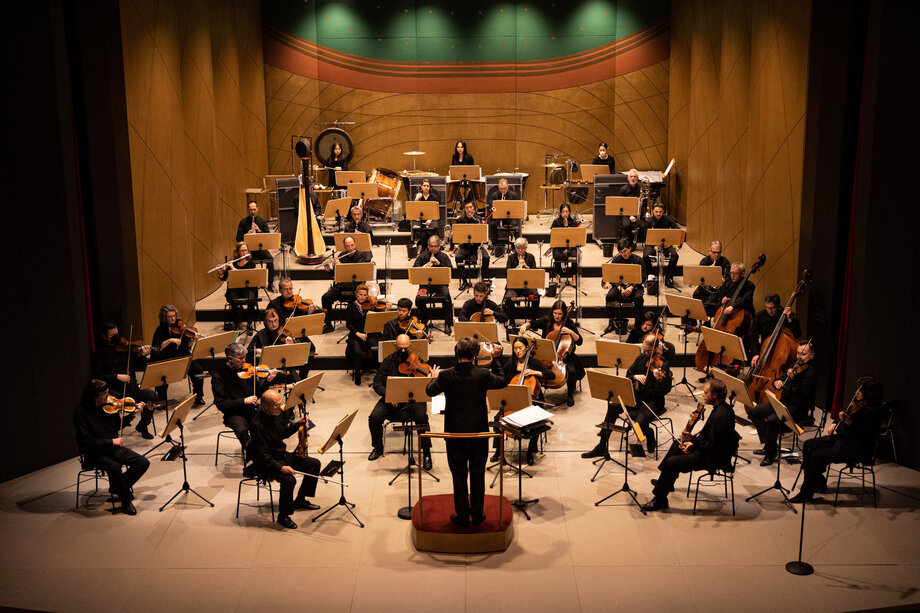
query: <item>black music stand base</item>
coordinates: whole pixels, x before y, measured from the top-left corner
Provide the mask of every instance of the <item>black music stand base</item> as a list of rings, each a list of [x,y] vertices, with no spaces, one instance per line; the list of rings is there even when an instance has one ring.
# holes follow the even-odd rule
[[[190,487],[188,480],[186,464],[187,462],[185,451],[184,436],[184,429],[183,424],[179,420],[178,425],[180,433],[180,456],[182,460],[183,472],[183,485],[170,499],[159,508],[160,513],[174,500],[182,493],[186,494],[190,493],[194,494],[213,508],[215,505]]]
[[[407,506],[398,509],[397,516],[401,519],[407,520],[411,519],[413,509],[412,504],[411,484],[412,482],[412,467],[415,463],[413,454],[411,429],[418,427],[413,423],[406,422],[403,427],[408,429],[407,442],[407,465],[398,472],[387,484],[392,485],[401,475],[406,474],[407,478],[407,495],[408,497]],[[441,480],[423,467],[418,465],[419,470],[427,474],[437,482]]]
[[[802,561],[802,554],[804,531],[804,526],[805,506],[807,503],[803,500],[802,507],[802,512],[800,518],[800,528],[799,551],[797,560],[788,562],[785,566],[787,572],[797,575],[809,575],[814,573],[814,567],[808,563]]]
[[[344,507],[352,516],[361,528],[364,528],[365,526],[356,515],[352,509],[355,507],[355,504],[348,501],[345,496],[344,491],[344,462],[343,445],[341,435],[336,439],[339,446],[339,456],[340,466],[338,470],[341,480],[340,487],[341,493],[338,501],[327,509],[313,517],[311,521],[315,523],[319,519],[338,506]]]
[[[688,366],[685,364],[683,368],[683,378],[672,387],[677,387],[681,385],[686,386],[690,395],[693,396],[693,391],[697,390],[697,386],[692,385],[687,378],[687,372]],[[684,355],[688,354],[687,350],[688,346],[688,335],[686,327],[684,325]],[[687,310],[685,317],[689,318],[689,310]],[[675,326],[679,328],[682,326]]]
[[[643,515],[647,515],[646,511],[642,509],[642,506],[637,499],[636,492],[631,489],[628,483],[628,473],[631,472],[636,473],[630,469],[629,470],[628,463],[629,455],[628,451],[624,451],[625,464],[621,464],[624,468],[624,483],[619,489],[599,500],[595,502],[595,506],[599,506],[600,504],[622,492],[628,493],[633,502]]]
[[[520,510],[528,521],[532,519],[526,510],[528,505],[538,503],[540,499],[524,499],[522,493],[522,479],[525,472],[522,468],[522,460],[523,456],[522,451],[522,443],[523,437],[517,437],[518,449],[518,466],[516,467],[518,471],[518,497],[516,501],[511,502],[511,506]],[[531,476],[529,472],[527,476]]]
[[[773,485],[747,498],[746,502],[753,500],[765,493],[775,489],[779,491],[782,495],[785,503],[794,513],[798,513],[787,494],[790,490],[782,486],[780,479],[780,471],[782,463],[781,458],[777,457],[776,461],[777,469],[776,479]],[[777,445],[777,456],[780,452],[782,439],[782,430],[783,420],[781,420],[781,426],[779,430]]]

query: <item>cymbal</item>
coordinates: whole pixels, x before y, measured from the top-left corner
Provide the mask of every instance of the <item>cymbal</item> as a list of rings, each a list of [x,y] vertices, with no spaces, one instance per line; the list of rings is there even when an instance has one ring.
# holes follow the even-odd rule
[[[425,152],[412,150],[414,151],[403,152],[403,155],[412,156],[416,156],[425,155]]]
[[[551,168],[562,167],[563,165],[564,164],[550,163],[548,164],[541,165],[542,167]]]

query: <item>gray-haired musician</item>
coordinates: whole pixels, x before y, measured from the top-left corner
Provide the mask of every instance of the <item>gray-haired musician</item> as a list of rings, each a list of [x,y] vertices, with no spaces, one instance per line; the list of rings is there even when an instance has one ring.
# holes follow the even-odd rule
[[[360,282],[337,282],[322,296],[321,301],[323,307],[326,311],[326,315],[323,333],[332,331],[332,306],[334,302],[343,300],[346,296],[350,298]],[[340,263],[366,263],[372,261],[372,253],[368,251],[358,251],[353,237],[346,237],[343,242],[345,251],[336,255],[324,264],[325,269],[334,274],[334,267]]]

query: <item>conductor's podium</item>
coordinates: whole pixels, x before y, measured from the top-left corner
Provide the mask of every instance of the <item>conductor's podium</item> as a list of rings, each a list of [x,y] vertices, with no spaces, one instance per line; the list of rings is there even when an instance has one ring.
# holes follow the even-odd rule
[[[488,553],[506,551],[513,537],[513,511],[508,499],[502,496],[486,495],[484,502],[485,519],[480,525],[464,527],[450,521],[450,516],[454,511],[453,495],[449,494],[423,495],[413,508],[412,515],[412,541],[417,550],[444,553]]]

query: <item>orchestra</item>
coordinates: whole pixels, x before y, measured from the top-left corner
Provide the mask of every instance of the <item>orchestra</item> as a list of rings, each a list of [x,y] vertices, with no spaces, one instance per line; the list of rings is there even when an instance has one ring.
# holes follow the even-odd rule
[[[455,342],[453,367],[443,369],[412,352],[412,339],[443,340],[432,334],[433,297],[450,336],[455,305],[448,285],[421,285],[415,300],[401,296],[381,333],[367,332],[367,312],[389,309],[389,301],[372,296],[368,283],[333,282],[318,306],[295,290],[292,270],[279,277],[278,292],[264,307],[262,329],[248,331],[223,349],[225,357],[209,372],[214,403],[240,443],[247,473],[280,483],[279,525],[296,530],[292,515],[296,510],[320,508],[308,500],[315,495],[321,464],[306,453],[306,435],[313,422],[281,412],[287,387],[309,375],[308,365],[288,373],[257,365],[265,346],[311,341],[284,327],[290,317],[325,312],[322,336],[333,331],[333,306],[345,302],[345,362],[358,386],[366,369],[375,371],[371,387],[378,398],[367,414],[371,446],[368,462],[383,458],[384,421],[413,422],[418,433],[431,429],[431,419],[425,402],[386,403],[386,388],[389,377],[426,376],[429,395],[445,394],[444,427],[447,433],[506,432],[498,420],[488,422],[484,392],[510,385],[527,386],[532,402],[553,406],[551,390],[565,389],[565,406],[572,409],[586,371],[575,350],[586,342],[577,302],[541,306],[542,291],[506,288],[500,304],[490,299],[488,245],[458,241],[451,253],[444,252],[435,219],[426,226],[425,249],[406,264],[416,267],[453,267],[452,254],[459,263],[473,261],[482,253],[481,281],[471,286],[473,296],[460,304],[457,321],[508,323],[516,329],[515,314],[526,319],[505,358],[500,358],[502,345],[465,338]],[[762,311],[754,312],[755,283],[750,278],[765,262],[763,254],[751,267],[723,256],[723,243],[714,239],[699,264],[722,269],[722,285],[694,288],[693,298],[701,300],[711,321],[701,322],[743,338],[749,361],[719,365],[701,340],[694,363],[704,374],[701,401],[661,462],[644,512],[667,509],[677,475],[691,471],[723,469],[730,465],[739,444],[725,383],[712,377],[711,366],[728,366],[748,385],[757,404],[744,410],[757,432],[763,468],[779,461],[778,436],[787,430],[763,392],[779,397],[799,426],[814,424],[818,372],[814,365],[815,350],[810,341],[797,341],[803,328],[791,305],[796,294],[784,308],[778,294],[767,294]],[[151,345],[122,338],[115,324],[107,324],[93,356],[92,377],[73,415],[83,465],[105,471],[124,514],[136,514],[132,487],[150,466],[148,461],[126,447],[122,429],[141,411],[136,429],[143,439],[154,438],[149,429],[156,403],[168,400],[168,387],[141,391],[134,373],[152,362],[190,355],[204,335],[181,319],[175,305],[162,305]],[[625,342],[640,344],[642,350],[625,372],[636,398],[633,407],[609,402],[595,446],[580,457],[609,459],[608,440],[624,408],[646,445],[630,444],[624,452],[640,458],[658,449],[659,419],[675,386],[672,369],[686,359],[665,336],[668,325],[658,309],[646,311],[644,296],[654,281],[650,256],[656,249],[644,241],[648,229],[682,227],[659,200],[644,214],[630,218],[630,232],[618,238],[613,263],[639,265],[639,283],[610,283],[604,299],[608,324],[603,334],[616,330],[615,311],[624,301],[634,308],[634,324]],[[859,461],[870,455],[880,418],[881,384],[873,377],[861,377],[853,401],[836,417],[824,436],[804,441],[803,486],[793,502],[809,502],[827,487],[824,474],[829,463]],[[484,472],[489,448],[483,439],[447,439],[445,448],[454,491],[453,524],[479,526],[484,520]],[[248,202],[248,216],[239,222],[233,257],[213,269],[225,280],[229,271],[255,268],[254,255],[272,263],[271,253],[251,253],[243,240],[248,234],[271,231],[256,202]],[[452,224],[486,223],[475,207],[480,201],[489,213],[493,202],[522,197],[502,176],[482,203],[468,188],[461,213]],[[354,237],[346,237],[341,252],[330,252],[315,268],[332,274],[338,264],[372,262],[371,251],[358,251]],[[257,288],[226,288],[231,322],[240,323],[242,306],[248,306],[251,321],[260,301]],[[381,222],[366,215],[364,200],[355,200],[344,222],[345,232],[373,234]],[[519,229],[506,263],[506,270],[541,268]],[[628,197],[648,197],[648,181],[631,168],[617,194]],[[575,260],[571,249],[551,248],[550,274],[558,279]],[[196,405],[204,405],[203,366],[194,360],[187,371]],[[671,289],[678,274],[678,251],[669,246],[657,255],[669,258],[660,279]],[[569,202],[563,202],[550,228],[580,226]],[[424,178],[412,200],[440,202],[430,179]],[[475,164],[464,141],[458,140],[451,160],[453,165]],[[535,335],[553,342],[554,359],[537,359]],[[431,438],[420,437],[421,468],[433,468]],[[594,163],[616,169],[606,143],[601,141]],[[374,352],[377,341],[395,341],[395,350],[377,363]],[[336,144],[327,166],[347,170],[341,146]],[[530,436],[525,463],[534,466],[538,439]],[[284,441],[298,431],[298,452],[288,452]],[[777,359],[776,338],[794,346]],[[682,318],[681,332],[695,330],[698,322]],[[499,242],[494,227],[488,239],[493,248]],[[498,438],[490,461],[499,461]],[[295,497],[297,473],[304,475]]]

